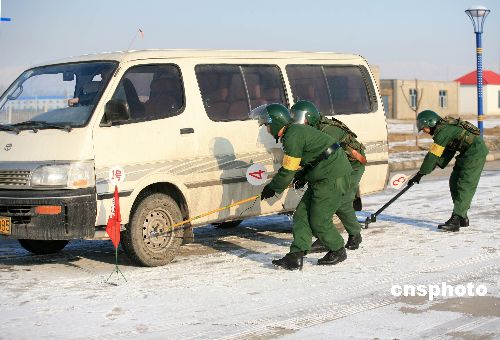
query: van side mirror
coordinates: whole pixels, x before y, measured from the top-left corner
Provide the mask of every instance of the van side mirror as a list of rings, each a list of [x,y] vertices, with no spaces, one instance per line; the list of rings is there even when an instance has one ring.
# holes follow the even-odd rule
[[[111,126],[113,122],[125,121],[130,119],[130,110],[127,102],[123,100],[116,100],[112,99],[105,104],[105,108],[103,120],[101,123],[101,126]]]

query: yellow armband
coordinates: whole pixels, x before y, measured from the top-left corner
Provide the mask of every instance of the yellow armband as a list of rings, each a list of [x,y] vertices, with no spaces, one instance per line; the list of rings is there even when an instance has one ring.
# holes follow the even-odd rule
[[[433,143],[428,151],[438,157],[441,157],[442,153],[443,154],[445,147],[439,145],[435,143]]]
[[[295,171],[299,169],[300,165],[301,158],[292,157],[285,154],[283,160],[282,164],[283,168],[287,169],[288,170]]]

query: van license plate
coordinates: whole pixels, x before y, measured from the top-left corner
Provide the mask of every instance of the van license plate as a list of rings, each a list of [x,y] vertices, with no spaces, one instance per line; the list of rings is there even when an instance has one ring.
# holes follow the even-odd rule
[[[11,234],[11,218],[9,217],[0,217],[0,234],[9,235]]]

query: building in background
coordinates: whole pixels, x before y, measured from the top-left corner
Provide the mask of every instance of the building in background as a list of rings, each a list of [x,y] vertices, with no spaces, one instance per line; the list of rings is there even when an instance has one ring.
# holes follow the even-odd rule
[[[377,65],[372,65],[374,64],[370,65],[369,66],[371,70],[377,86],[379,89],[379,91],[381,87],[380,80],[380,67]]]
[[[493,115],[497,116],[500,115],[500,75],[490,70],[483,70],[483,111],[484,115]],[[455,80],[460,84],[459,90],[460,96],[459,106],[461,115],[477,115],[478,110],[477,105],[477,75],[475,70]]]
[[[12,116],[13,115],[24,120],[28,120],[41,113],[56,109],[68,107],[68,99],[71,97],[57,96],[51,96],[35,97],[25,96],[15,100],[9,101],[4,107],[0,109],[0,124],[13,123]]]
[[[419,80],[381,79],[381,94],[387,118],[414,120],[416,117],[416,113],[427,109],[435,111],[442,116],[450,115],[459,116],[459,83],[452,81],[435,81]]]

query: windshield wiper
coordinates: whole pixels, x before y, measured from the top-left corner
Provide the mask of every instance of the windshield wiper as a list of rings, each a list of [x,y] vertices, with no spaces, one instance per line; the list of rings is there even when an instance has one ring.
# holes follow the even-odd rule
[[[21,129],[31,129],[36,133],[40,129],[51,129],[51,128],[64,130],[68,132],[72,131],[72,127],[68,124],[63,124],[51,123],[44,121],[26,121],[24,122],[18,123],[11,125]]]
[[[20,130],[20,129],[12,125],[0,125],[0,130],[3,131],[13,131],[17,134],[19,134]]]

